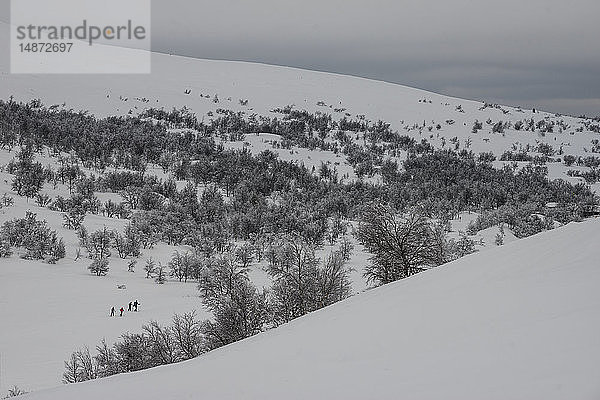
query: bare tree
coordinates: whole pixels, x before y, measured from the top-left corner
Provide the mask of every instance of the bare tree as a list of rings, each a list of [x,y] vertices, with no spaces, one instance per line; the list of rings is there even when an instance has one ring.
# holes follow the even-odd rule
[[[96,379],[98,376],[98,370],[96,361],[91,355],[88,348],[78,350],[72,353],[70,359],[64,362],[65,368],[62,381],[66,384],[87,381],[85,380]]]
[[[181,315],[175,314],[173,320],[172,332],[177,343],[179,349],[184,359],[190,359],[196,357],[204,352],[204,338],[202,332],[202,325],[196,318],[195,311]]]
[[[168,326],[163,326],[152,320],[148,325],[144,325],[142,328],[151,343],[151,348],[152,356],[158,359],[154,362],[159,365],[168,364],[180,361],[177,350],[175,338],[170,327]]]
[[[80,382],[79,378],[80,364],[79,359],[76,352],[71,354],[70,359],[64,362],[65,370],[63,374],[62,382],[66,384]]]
[[[106,258],[102,258],[98,259],[94,259],[88,268],[89,269],[91,273],[95,274],[98,276],[102,276],[107,274],[109,270],[109,260]]]
[[[152,277],[155,274],[156,270],[156,265],[155,261],[151,258],[150,258],[146,260],[146,263],[144,267],[144,271],[146,272],[146,277],[147,279]]]
[[[155,270],[155,282],[158,284],[164,284],[167,280],[165,269],[165,267],[159,262],[158,266]]]
[[[209,308],[215,316],[214,321],[206,321],[203,325],[203,330],[206,336],[209,348],[212,349],[246,338],[261,332],[268,321],[269,317],[265,293],[257,291],[255,287],[247,280],[238,280],[232,290],[228,295],[219,296],[218,300],[207,304]]]
[[[317,270],[318,260],[315,256],[314,248],[298,235],[281,238],[269,252],[269,274],[274,278],[274,284],[272,289],[273,307],[276,324],[287,322],[316,309],[318,271]]]
[[[417,209],[413,209],[403,215],[396,215],[391,208],[381,205],[371,205],[364,212],[357,233],[358,239],[372,255],[371,264],[366,269],[364,275],[368,281],[378,284],[384,284],[408,277],[440,263],[439,253],[436,244],[436,233],[423,213]]]
[[[317,307],[322,308],[344,299],[350,296],[351,292],[350,270],[345,265],[346,260],[344,254],[341,250],[332,252],[324,261],[322,266],[318,271],[318,294]]]
[[[27,391],[21,389],[15,385],[10,389],[8,391],[7,395],[4,397],[2,398],[7,399],[24,395],[28,393]]]

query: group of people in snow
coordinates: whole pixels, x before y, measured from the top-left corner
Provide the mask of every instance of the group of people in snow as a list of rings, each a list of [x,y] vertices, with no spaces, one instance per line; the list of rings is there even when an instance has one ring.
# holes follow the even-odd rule
[[[136,312],[138,311],[138,307],[141,303],[136,300],[133,302],[129,302],[128,306],[128,310],[129,312],[133,311]],[[115,316],[115,309],[114,305],[111,309],[110,315],[111,317]],[[120,315],[122,317],[125,310],[123,306],[119,309]]]

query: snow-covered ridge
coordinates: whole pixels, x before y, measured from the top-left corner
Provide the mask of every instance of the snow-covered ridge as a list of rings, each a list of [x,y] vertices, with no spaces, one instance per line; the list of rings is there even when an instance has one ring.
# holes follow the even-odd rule
[[[390,123],[392,128],[419,139],[426,139],[438,147],[456,137],[464,149],[466,141],[470,138],[469,148],[475,152],[492,151],[498,153],[516,146],[536,145],[541,142],[549,143],[557,149],[562,146],[566,154],[583,155],[583,151],[598,134],[589,132],[579,118],[502,106],[484,108],[482,102],[454,98],[396,84],[356,77],[255,63],[207,60],[152,53],[152,73],[147,75],[22,75],[9,73],[9,62],[7,58],[0,59],[0,98],[6,99],[10,96],[23,101],[40,98],[46,105],[65,104],[69,108],[88,110],[97,116],[136,114],[149,107],[167,109],[188,107],[202,120],[210,119],[210,113],[220,108],[243,112],[248,116],[252,114],[275,116],[270,110],[292,104],[297,109],[330,113],[336,120],[345,116],[356,119],[360,115],[371,121],[383,120]],[[500,121],[512,123],[532,118],[536,121],[545,120],[562,124],[546,135],[509,129],[504,134],[492,133],[492,124]],[[483,128],[475,135],[471,131],[476,120],[483,123]],[[0,36],[0,51],[8,44],[8,39]],[[6,35],[8,29],[0,29],[0,35]],[[218,103],[213,101],[216,95]]]
[[[600,279],[598,238],[600,234],[600,219],[568,226],[505,245],[496,249],[471,255],[444,266],[362,294],[296,320],[279,328],[224,347],[184,363],[33,393],[29,399],[104,399],[109,398],[180,399],[191,398],[230,399],[311,399],[315,398],[376,399],[592,399],[600,397],[600,340],[597,333],[600,328],[600,294],[596,287]]]

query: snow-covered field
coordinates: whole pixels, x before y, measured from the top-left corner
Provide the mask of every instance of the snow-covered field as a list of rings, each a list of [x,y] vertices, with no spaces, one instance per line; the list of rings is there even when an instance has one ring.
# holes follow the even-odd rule
[[[65,240],[66,257],[53,266],[41,261],[22,260],[16,255],[0,260],[0,395],[14,385],[31,391],[60,385],[65,360],[78,348],[86,346],[92,349],[104,338],[111,344],[125,332],[140,332],[143,325],[154,319],[163,324],[169,323],[175,313],[181,314],[195,310],[198,319],[210,318],[210,314],[204,307],[195,282],[182,283],[172,279],[165,285],[157,285],[153,279],[146,279],[143,265],[148,258],[166,265],[175,251],[185,252],[190,249],[185,246],[171,246],[161,243],[151,249],[144,249],[133,274],[126,269],[130,259],[122,259],[114,255],[110,259],[110,271],[107,276],[97,277],[88,272],[89,260],[79,244],[76,231],[63,228],[63,213],[37,206],[34,200],[27,200],[14,192],[11,187],[13,176],[5,172],[0,172],[0,195],[5,193],[14,199],[14,205],[0,208],[0,225],[14,218],[23,218],[28,210],[44,221]],[[363,291],[367,287],[362,275],[367,256],[353,239],[356,250],[349,263],[355,292]],[[83,223],[89,231],[105,228],[122,232],[128,220],[88,214]],[[270,286],[270,279],[263,269],[265,262],[251,265],[249,277],[257,287]],[[138,313],[126,312],[122,318],[109,316],[112,305],[118,311],[120,307],[128,308],[128,303],[137,300],[141,303]],[[66,185],[59,184],[55,190],[51,184],[46,184],[41,192],[52,196],[70,197]],[[4,167],[15,155],[3,149],[0,153],[0,167]],[[101,200],[123,201],[118,194],[96,193]],[[56,161],[44,155],[35,158],[44,165],[55,165]],[[318,253],[323,258],[332,249],[329,245]],[[81,250],[81,258],[76,260],[77,249]],[[119,285],[125,285],[126,289],[118,289]]]
[[[166,265],[175,250],[186,251],[184,246],[177,247],[160,244],[152,249],[144,250],[134,273],[126,271],[128,261],[112,256],[110,273],[105,277],[94,277],[87,269],[90,261],[84,256],[75,262],[78,240],[75,231],[62,227],[62,213],[36,206],[34,201],[16,195],[11,188],[12,175],[0,171],[0,193],[7,193],[15,199],[15,205],[0,210],[0,224],[15,217],[23,217],[27,211],[32,211],[44,220],[64,238],[67,249],[67,256],[56,265],[49,265],[43,262],[21,260],[16,256],[0,261],[0,314],[4,328],[0,332],[2,375],[0,393],[4,392],[12,385],[36,390],[55,386],[60,383],[64,360],[78,347],[85,346],[92,348],[104,337],[109,342],[116,340],[123,332],[139,332],[142,325],[153,319],[166,324],[174,314],[195,310],[199,318],[208,318],[209,314],[203,307],[195,283],[183,283],[171,281],[166,285],[156,285],[153,279],[146,279],[142,266],[148,257]],[[368,288],[362,275],[368,256],[354,238],[348,236],[355,248],[348,265],[352,270],[353,291],[358,294]],[[122,230],[128,221],[97,215],[87,215],[84,223],[90,231],[104,228]],[[109,318],[109,311],[112,306],[119,308],[137,299],[142,304],[138,313],[125,313],[124,318]],[[269,278],[263,270],[264,263],[252,265],[250,277],[257,287],[269,286]],[[479,244],[481,238],[486,247],[476,246],[480,251],[493,246],[497,228],[488,228],[472,238]],[[465,231],[468,224],[478,215],[464,213],[452,222],[454,238],[458,238],[458,231]],[[54,189],[47,183],[42,191],[52,196],[60,195],[68,197],[68,190],[63,184]],[[3,150],[0,154],[0,165],[5,165],[15,154]],[[117,194],[97,193],[102,200],[120,198]],[[322,259],[332,250],[329,245],[317,253]],[[506,229],[505,243],[515,240],[514,236]],[[44,164],[52,163],[52,159],[38,156],[38,160]],[[117,289],[122,284],[127,285],[125,290]]]
[[[487,252],[476,253],[444,266],[362,294],[296,320],[279,328],[219,349],[188,362],[35,393],[25,399],[101,399],[112,398],[179,399],[195,398],[228,399],[363,399],[367,398],[386,399],[596,399],[600,397],[600,329],[599,256],[600,219],[567,226],[512,243]]]
[[[169,322],[175,312],[182,313],[195,310],[200,317],[208,316],[201,303],[194,283],[185,284],[177,282],[167,285],[156,285],[152,279],[146,279],[142,266],[145,259],[151,257],[158,262],[166,263],[176,249],[163,244],[144,252],[134,273],[126,271],[128,261],[112,256],[110,274],[104,277],[93,277],[87,269],[89,262],[84,256],[75,262],[76,250],[79,246],[75,231],[62,228],[62,213],[36,206],[33,200],[27,201],[13,192],[11,188],[12,175],[2,172],[0,176],[0,193],[7,193],[15,199],[15,205],[0,209],[0,224],[17,217],[23,218],[27,210],[37,214],[39,219],[45,219],[51,228],[58,231],[66,245],[66,257],[54,266],[40,261],[26,261],[16,256],[0,261],[0,363],[0,392],[3,396],[12,385],[36,389],[60,385],[64,361],[77,347],[87,346],[93,349],[104,337],[110,344],[126,331],[138,332],[143,324],[153,319],[164,323]],[[87,215],[84,224],[91,230],[106,228],[122,230],[127,221],[95,215]],[[127,310],[128,303],[137,299],[141,304],[138,313],[126,313],[123,318],[109,318],[112,305],[118,310],[122,305]],[[54,191],[49,184],[42,191],[53,196],[59,195],[68,196],[68,190],[63,186]],[[0,152],[0,164],[4,165],[12,156],[6,152]],[[118,285],[125,285],[127,289],[117,289]]]

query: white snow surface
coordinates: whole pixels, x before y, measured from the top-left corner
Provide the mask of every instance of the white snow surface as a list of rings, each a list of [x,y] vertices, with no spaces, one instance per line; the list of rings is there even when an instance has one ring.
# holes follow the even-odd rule
[[[272,399],[500,399],[600,399],[600,292],[597,288],[600,277],[599,219],[566,226],[467,257],[401,281],[368,291],[272,330],[219,349],[187,362],[33,393],[23,399],[103,400],[108,399]]]

